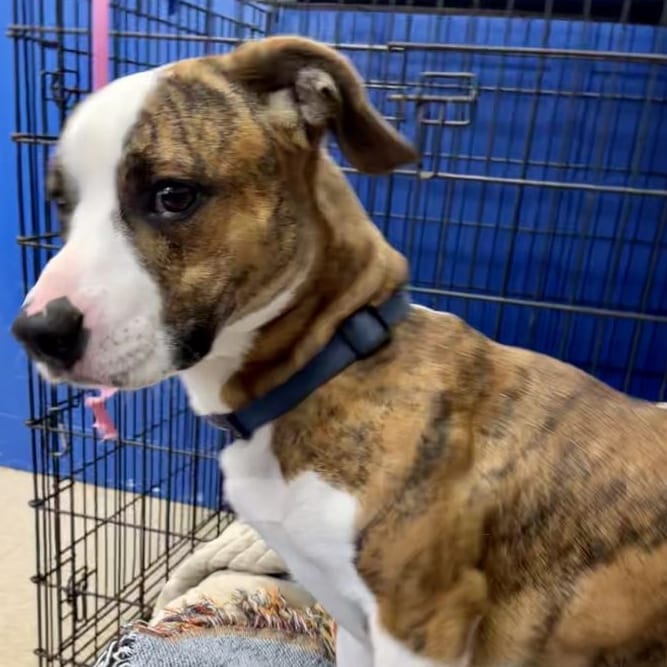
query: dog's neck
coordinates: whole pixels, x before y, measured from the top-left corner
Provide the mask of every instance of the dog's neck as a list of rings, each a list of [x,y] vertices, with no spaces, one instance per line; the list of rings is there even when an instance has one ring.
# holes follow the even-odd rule
[[[312,182],[311,206],[305,208],[312,219],[307,222],[317,228],[316,240],[308,258],[308,266],[294,272],[292,280],[271,302],[225,328],[216,340],[212,351],[207,358],[181,375],[189,394],[192,408],[200,414],[221,413],[236,409],[284,382],[324,347],[342,321],[356,310],[368,304],[377,305],[406,282],[407,264],[404,258],[388,244],[368,217],[340,169],[324,154],[318,159]]]

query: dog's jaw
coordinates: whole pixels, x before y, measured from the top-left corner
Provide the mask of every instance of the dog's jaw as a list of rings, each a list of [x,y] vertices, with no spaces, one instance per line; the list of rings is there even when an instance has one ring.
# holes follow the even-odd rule
[[[180,373],[180,377],[186,389],[192,411],[199,415],[219,414],[229,412],[231,408],[223,401],[222,388],[232,375],[241,368],[245,356],[254,342],[258,332],[262,327],[281,315],[294,301],[296,293],[305,279],[305,272],[296,279],[292,285],[279,293],[266,305],[225,328],[219,333],[214,342],[210,353],[201,361],[190,368]]]

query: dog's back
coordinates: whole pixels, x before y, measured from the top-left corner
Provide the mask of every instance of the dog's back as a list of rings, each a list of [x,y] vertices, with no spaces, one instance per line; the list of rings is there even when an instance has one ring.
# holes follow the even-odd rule
[[[502,388],[480,432],[480,464],[479,489],[493,498],[486,514],[483,565],[497,612],[491,614],[485,629],[498,643],[514,632],[512,608],[523,600],[523,614],[544,619],[535,637],[537,651],[544,650],[543,660],[565,667],[565,656],[589,655],[601,665],[666,664],[665,644],[655,645],[667,632],[667,414],[655,406],[626,397],[569,366],[535,354],[505,348],[495,364]]]
[[[667,412],[651,404],[626,397],[575,368],[539,354],[495,344],[454,317],[417,309],[396,337],[394,357],[370,362],[359,373],[379,372],[397,388],[383,392],[384,402],[398,418],[386,415],[384,458],[393,464],[394,493],[382,501],[362,532],[359,567],[384,603],[385,621],[397,636],[432,645],[428,652],[437,655],[440,642],[461,651],[477,613],[484,617],[477,631],[475,665],[606,666],[666,664],[667,578]],[[385,488],[392,483],[384,478],[367,488]],[[367,420],[374,410],[371,397],[363,410]],[[369,384],[382,390],[383,382],[374,377]],[[428,407],[420,417],[416,402]],[[419,637],[410,629],[423,626]],[[365,506],[376,504],[367,496]]]

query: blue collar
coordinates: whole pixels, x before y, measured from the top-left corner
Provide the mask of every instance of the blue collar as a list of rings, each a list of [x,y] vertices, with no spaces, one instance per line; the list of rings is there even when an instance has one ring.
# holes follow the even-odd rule
[[[405,292],[397,292],[378,307],[366,306],[342,322],[330,342],[304,367],[282,384],[235,412],[224,414],[214,414],[207,416],[207,421],[217,428],[229,429],[236,439],[249,440],[257,429],[287,413],[316,390],[356,361],[365,359],[377,351],[391,340],[391,329],[408,315],[410,302]]]

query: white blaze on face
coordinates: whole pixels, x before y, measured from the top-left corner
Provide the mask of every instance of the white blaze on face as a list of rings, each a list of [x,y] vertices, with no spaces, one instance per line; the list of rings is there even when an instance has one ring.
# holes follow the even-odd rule
[[[67,380],[87,384],[121,384],[131,386],[151,384],[158,381],[171,371],[171,357],[166,334],[160,321],[161,297],[156,283],[142,266],[123,230],[118,210],[117,173],[126,137],[136,122],[146,98],[155,88],[159,80],[159,70],[151,70],[119,79],[92,95],[77,108],[66,124],[58,145],[57,158],[76,195],[76,206],[71,217],[67,244],[47,265],[26,299],[26,309],[29,314],[41,311],[51,300],[66,296],[82,313],[89,337],[83,358],[73,366]]]

